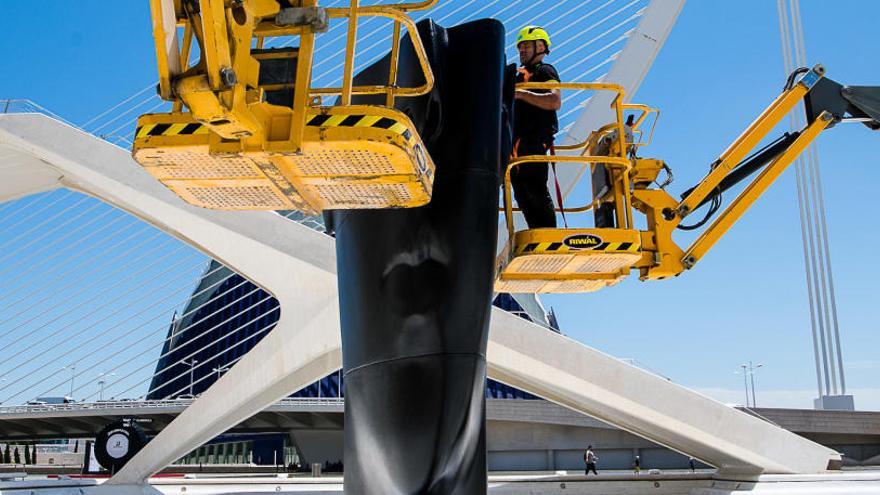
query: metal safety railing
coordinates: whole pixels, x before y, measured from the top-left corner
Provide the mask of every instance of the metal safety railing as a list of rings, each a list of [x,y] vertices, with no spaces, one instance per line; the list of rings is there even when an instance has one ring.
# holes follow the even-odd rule
[[[531,164],[550,162],[564,164],[601,164],[619,171],[615,175],[615,180],[620,182],[619,190],[629,192],[629,171],[632,165],[627,156],[628,144],[625,139],[624,109],[628,106],[623,103],[624,88],[618,84],[598,83],[529,82],[516,84],[516,88],[526,90],[560,90],[567,89],[574,90],[609,91],[615,94],[611,104],[616,116],[615,121],[602,128],[607,132],[616,131],[621,138],[617,140],[615,148],[609,156],[594,156],[588,155],[596,141],[596,132],[581,143],[559,148],[573,153],[566,155],[531,155],[514,157],[506,169],[503,180],[504,192],[503,196],[505,217],[509,238],[513,238],[515,231],[513,216],[514,208],[511,187],[511,175],[518,167]],[[632,229],[631,199],[628,194],[615,195],[621,204],[617,204],[618,223]],[[598,205],[594,201],[584,206],[567,208],[557,204],[556,211],[562,213],[577,213],[589,211]]]

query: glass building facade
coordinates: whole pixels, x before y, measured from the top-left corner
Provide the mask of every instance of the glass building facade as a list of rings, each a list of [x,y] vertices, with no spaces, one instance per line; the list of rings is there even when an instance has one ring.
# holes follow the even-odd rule
[[[276,299],[243,277],[233,272],[216,261],[211,261],[182,314],[175,317],[171,324],[146,398],[152,400],[186,397],[200,394],[212,385],[226,370],[259,342],[276,324],[280,315],[280,307]],[[494,305],[558,332],[558,326],[552,312],[545,312],[539,301],[532,295],[499,294],[494,301]],[[344,397],[344,386],[342,372],[338,371],[294,393],[291,397]],[[487,383],[486,396],[492,398],[523,399],[538,399],[533,395],[490,379]]]

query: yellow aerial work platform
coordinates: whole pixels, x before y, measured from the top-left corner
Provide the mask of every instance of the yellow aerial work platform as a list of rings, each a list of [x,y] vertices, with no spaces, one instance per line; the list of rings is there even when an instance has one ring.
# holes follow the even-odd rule
[[[495,290],[501,292],[553,293],[590,292],[617,283],[628,274],[631,266],[641,258],[639,234],[633,231],[622,229],[532,229],[515,233],[511,246],[515,249],[502,266]]]
[[[132,155],[146,170],[185,201],[200,207],[229,210],[276,210],[293,209],[315,214],[325,209],[359,209],[416,207],[430,202],[435,169],[415,126],[405,114],[393,108],[395,98],[428,94],[433,85],[433,75],[416,28],[406,11],[429,8],[438,0],[362,7],[354,0],[345,8],[321,8],[316,0],[292,2],[293,7],[282,8],[277,0],[250,0],[239,2],[200,0],[198,10],[193,3],[176,0],[151,0],[160,81],[159,94],[174,103],[173,112],[140,116]],[[363,16],[382,16],[395,21],[387,85],[354,86],[352,82],[358,19]],[[316,34],[326,29],[332,18],[348,18],[348,34],[342,87],[334,88],[310,87]],[[396,79],[402,26],[407,29],[424,76],[424,84],[417,87],[399,87]],[[272,59],[289,59],[289,83],[262,83],[261,64]],[[298,36],[300,45],[291,53],[259,53],[266,37]],[[352,95],[385,95],[385,105],[351,105]],[[198,42],[202,59],[195,67],[185,68],[193,38]],[[282,105],[269,103],[266,94],[291,89],[290,101]],[[322,98],[339,94],[338,106],[322,106]],[[177,30],[183,27],[183,45],[178,46]]]
[[[433,165],[410,121],[406,116],[382,107],[360,106],[314,108],[307,116],[300,153],[268,150],[238,150],[223,154],[211,151],[211,134],[208,128],[185,114],[163,114],[145,115],[140,120],[136,135],[134,157],[151,174],[187,202],[204,208],[234,210],[272,209],[320,210],[334,208],[383,208],[422,205],[430,200],[433,181]]]
[[[613,105],[618,115],[617,122],[595,132],[584,142],[577,145],[558,147],[562,150],[580,150],[581,155],[563,155],[550,157],[543,155],[524,156],[513,159],[509,165],[504,178],[504,209],[509,237],[507,245],[499,258],[495,290],[499,292],[528,293],[566,293],[591,292],[620,282],[642,257],[641,234],[631,226],[632,218],[622,215],[620,219],[623,228],[537,228],[516,232],[514,226],[510,175],[513,168],[551,161],[560,164],[600,164],[608,168],[616,184],[628,190],[632,164],[613,136],[626,135],[622,112],[627,108],[642,110],[642,115],[634,127],[638,127],[653,110],[643,106],[622,104],[623,89],[619,85],[598,83],[524,83],[516,86],[525,89],[561,89],[610,91],[618,93]],[[574,213],[589,211],[599,204],[599,200],[584,207],[556,209],[563,212]],[[602,138],[610,156],[593,156],[588,153],[598,148]],[[621,204],[620,212],[625,213],[627,205]]]
[[[520,83],[518,89],[561,89],[610,91],[617,93],[611,105],[616,115],[615,121],[595,131],[581,144],[557,147],[567,154],[550,157],[543,155],[524,156],[512,159],[504,178],[504,206],[509,241],[497,261],[495,290],[500,292],[549,293],[590,292],[618,283],[632,270],[639,270],[641,280],[656,280],[678,275],[694,266],[811,142],[826,128],[842,121],[859,121],[873,129],[880,129],[880,118],[872,104],[880,93],[880,88],[844,86],[824,78],[824,70],[819,64],[811,69],[800,68],[789,77],[785,89],[739,137],[711,164],[709,173],[694,187],[685,192],[679,201],[664,190],[673,177],[662,160],[638,157],[636,152],[651,141],[642,142],[641,126],[652,113],[655,126],[659,112],[643,105],[623,103],[623,89],[618,85],[597,83]],[[594,184],[592,201],[585,206],[573,208],[557,207],[557,212],[578,213],[595,210],[600,228],[539,228],[516,231],[514,227],[510,174],[514,168],[549,161],[562,165],[576,164],[589,165],[594,177],[602,177],[601,188]],[[752,154],[747,156],[790,111],[803,100],[807,115],[807,125],[799,131],[788,133]],[[671,238],[676,229],[693,230],[706,224],[717,213],[716,217],[687,249],[681,249]],[[721,193],[759,170],[759,174],[721,211]],[[682,220],[705,205],[706,213],[703,219],[691,225],[682,225]],[[644,214],[646,227],[642,230],[634,227],[633,211]],[[658,185],[657,178],[664,169],[668,174],[667,180]],[[635,112],[624,122],[624,111]]]

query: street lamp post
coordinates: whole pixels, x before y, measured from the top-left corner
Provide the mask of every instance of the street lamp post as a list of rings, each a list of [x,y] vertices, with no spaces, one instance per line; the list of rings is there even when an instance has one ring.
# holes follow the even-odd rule
[[[74,363],[64,367],[62,369],[68,370],[71,372],[69,397],[72,399],[73,398],[74,390],[74,384],[76,364]]]
[[[194,369],[198,361],[194,359],[191,359],[190,362],[184,360],[180,360],[182,364],[190,366],[190,375],[189,396],[194,397],[193,393],[194,375]]]
[[[756,367],[752,365],[752,361],[750,359],[749,364],[749,372],[751,377],[752,397],[752,407],[757,407],[756,404],[755,380],[754,376],[757,369],[764,365],[759,363]]]
[[[217,380],[218,382],[221,376],[221,373],[228,371],[230,369],[226,366],[222,366],[220,367],[215,367],[214,366],[213,371],[217,373]]]
[[[99,373],[99,379],[97,382],[99,386],[99,400],[103,400],[104,387],[106,383],[105,377],[114,376],[117,374],[115,373]]]
[[[763,367],[763,364],[754,365],[751,360],[746,364],[741,364],[740,366],[743,377],[746,396],[746,407],[756,407],[755,375],[758,368]],[[750,399],[749,382],[751,382],[751,404],[749,404]],[[741,372],[735,372],[738,374]]]

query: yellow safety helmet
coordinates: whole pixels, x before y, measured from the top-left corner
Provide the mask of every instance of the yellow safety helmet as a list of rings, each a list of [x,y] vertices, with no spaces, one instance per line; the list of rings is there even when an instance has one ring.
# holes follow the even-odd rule
[[[544,42],[548,52],[551,45],[549,34],[542,28],[538,26],[527,26],[519,31],[516,41],[516,44],[526,41],[536,41],[540,40]]]

